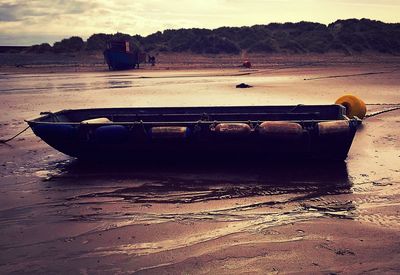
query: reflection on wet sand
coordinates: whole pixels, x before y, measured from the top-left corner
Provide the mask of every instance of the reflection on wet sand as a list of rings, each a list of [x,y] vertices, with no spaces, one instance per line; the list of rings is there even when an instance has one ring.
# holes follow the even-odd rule
[[[124,254],[145,255],[187,247],[237,233],[258,233],[269,232],[270,227],[327,216],[334,216],[340,218],[351,218],[354,207],[350,201],[333,200],[335,195],[350,193],[351,184],[349,180],[345,163],[273,163],[221,164],[211,163],[200,165],[195,163],[143,164],[102,163],[93,164],[76,161],[68,161],[56,164],[59,173],[46,179],[45,184],[63,194],[62,199],[31,207],[34,213],[43,212],[56,218],[56,223],[73,222],[77,225],[86,223],[97,224],[88,231],[74,236],[73,240],[83,241],[92,235],[101,234],[113,230],[153,224],[190,223],[210,222],[213,226],[210,230],[195,232],[170,239],[155,240],[151,242],[139,242],[135,241],[122,244],[114,244],[98,247],[93,251],[82,252],[81,257],[94,257]]]
[[[338,194],[349,191],[351,186],[348,176],[346,162],[318,163],[314,162],[292,163],[288,162],[274,163],[264,162],[260,163],[250,162],[242,163],[226,162],[222,164],[213,162],[201,163],[190,161],[186,163],[180,162],[164,164],[155,162],[149,163],[88,163],[75,160],[67,162],[63,167],[58,167],[59,172],[50,179],[66,185],[70,183],[83,185],[90,184],[97,178],[108,179],[115,181],[132,180],[139,185],[133,187],[120,189],[102,194],[93,194],[96,198],[100,195],[110,197],[114,195],[133,202],[184,203],[204,201],[213,199],[271,195],[289,193],[315,192],[314,196],[320,196],[326,194]],[[146,199],[138,194],[154,194]],[[173,193],[175,199],[168,199]],[[103,184],[108,185],[109,181],[105,180]]]
[[[5,218],[0,221],[2,225],[17,223],[30,233],[35,232],[45,221],[50,227],[59,228],[60,233],[51,236],[41,233],[15,244],[10,240],[2,240],[1,249],[10,251],[17,248],[21,251],[31,251],[31,258],[42,257],[45,249],[60,242],[83,244],[88,244],[96,237],[109,235],[134,233],[140,235],[144,227],[155,226],[172,235],[168,237],[158,237],[149,241],[146,236],[121,242],[100,242],[94,248],[89,245],[80,247],[78,254],[72,252],[77,248],[65,249],[62,255],[73,259],[108,257],[115,255],[125,255],[146,256],[191,247],[235,234],[260,234],[270,236],[272,227],[323,217],[352,218],[354,207],[351,201],[335,199],[336,195],[345,195],[351,193],[351,187],[345,163],[259,163],[249,162],[240,164],[227,161],[223,164],[214,162],[202,163],[190,162],[154,163],[87,163],[69,159],[65,161],[49,163],[48,173],[36,171],[36,175],[44,174],[43,187],[52,198],[48,201],[19,208],[2,211]],[[174,233],[180,226],[194,225],[206,228],[190,232]],[[288,238],[268,238],[268,242],[283,242],[298,241],[301,235]],[[23,218],[34,214],[35,219]],[[70,237],[64,238],[66,229]],[[36,251],[42,251],[42,255],[36,255]],[[173,225],[175,230],[167,229]]]
[[[212,219],[216,221],[226,221],[254,219],[257,225],[261,224],[260,218],[265,221],[265,227],[291,222],[297,219],[304,219],[326,215],[335,215],[349,218],[354,207],[350,202],[324,201],[324,196],[330,196],[350,193],[351,184],[349,180],[345,163],[301,163],[264,163],[260,164],[254,163],[241,164],[227,163],[223,164],[209,163],[205,165],[179,163],[159,164],[93,164],[76,161],[67,164],[59,175],[54,176],[50,181],[54,181],[59,188],[69,188],[94,186],[88,190],[68,198],[68,202],[75,205],[93,203],[99,200],[103,203],[114,203],[118,202],[144,204],[148,206],[152,204],[186,204],[201,203],[213,201],[254,198],[252,202],[232,206],[222,207],[198,209],[194,211],[174,213],[150,214],[125,211],[111,217],[125,219],[135,216],[135,223],[142,217],[147,223],[153,219],[156,222],[180,219]],[[79,215],[80,219],[94,219],[103,220],[111,213],[86,216]],[[262,212],[263,207],[276,209],[272,212]],[[251,215],[245,214],[250,211],[256,211]],[[97,179],[102,179],[100,185]],[[278,211],[281,207],[285,211]]]

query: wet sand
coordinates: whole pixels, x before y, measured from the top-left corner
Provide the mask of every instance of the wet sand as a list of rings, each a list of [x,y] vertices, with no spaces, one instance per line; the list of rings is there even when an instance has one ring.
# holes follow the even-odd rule
[[[148,274],[261,273],[400,273],[400,111],[393,111],[366,119],[357,134],[346,162],[342,163],[226,163],[159,163],[139,165],[125,164],[84,164],[57,152],[28,131],[10,143],[0,145],[0,273],[144,273]],[[72,108],[146,106],[256,105],[271,104],[329,104],[345,93],[354,93],[369,103],[369,113],[400,105],[400,71],[394,64],[350,64],[338,66],[314,66],[293,68],[243,70],[239,69],[175,70],[35,74],[0,74],[0,138],[8,137],[25,127],[24,119],[36,116],[41,112]],[[235,85],[242,82],[254,85],[249,89],[235,89]]]

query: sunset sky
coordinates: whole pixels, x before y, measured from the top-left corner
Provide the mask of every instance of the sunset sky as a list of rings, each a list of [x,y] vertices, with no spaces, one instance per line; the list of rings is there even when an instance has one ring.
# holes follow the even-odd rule
[[[51,43],[62,38],[77,35],[85,39],[93,33],[111,33],[120,32],[135,34],[147,35],[159,30],[196,27],[203,28],[215,28],[223,26],[249,26],[257,24],[267,24],[273,22],[287,22],[310,21],[328,24],[338,19],[359,18],[367,18],[379,20],[386,22],[400,22],[400,0],[245,0],[113,0],[0,0],[0,45],[28,45],[45,42]]]

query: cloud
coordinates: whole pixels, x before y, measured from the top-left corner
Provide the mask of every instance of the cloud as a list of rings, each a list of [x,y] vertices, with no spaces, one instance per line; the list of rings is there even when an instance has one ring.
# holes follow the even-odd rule
[[[0,21],[7,22],[17,21],[17,14],[19,7],[18,5],[14,4],[4,3],[6,4],[0,4]]]
[[[49,1],[45,0],[41,1],[36,0],[26,1],[21,0],[17,0],[12,2],[6,2],[0,3],[0,21],[22,21],[28,19],[32,17],[52,17],[61,15],[76,14],[80,14],[84,13],[88,10],[96,8],[97,4],[93,1],[73,0],[66,1],[64,0],[57,0]]]

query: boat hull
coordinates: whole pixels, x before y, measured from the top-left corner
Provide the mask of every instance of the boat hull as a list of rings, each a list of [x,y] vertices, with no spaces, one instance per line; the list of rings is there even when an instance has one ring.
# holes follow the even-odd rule
[[[134,69],[139,63],[138,55],[134,53],[128,52],[115,51],[111,49],[108,49],[104,51],[104,57],[106,62],[111,70],[121,70]]]
[[[266,107],[253,107],[173,108],[132,108],[69,110],[48,114],[34,120],[27,121],[35,134],[55,149],[68,155],[82,159],[134,159],[138,160],[165,159],[179,159],[183,160],[196,159],[232,159],[242,161],[256,160],[297,159],[321,159],[342,160],[346,158],[360,121],[356,119],[349,119],[341,114],[343,107],[339,106],[331,109],[339,110],[336,119],[309,119],[312,113],[307,111],[307,106],[301,106],[306,112],[276,114]],[[83,118],[91,118],[109,116],[111,123],[82,123]],[[257,116],[261,119],[269,117],[274,120],[254,120]],[[318,106],[313,106],[311,110],[318,110]],[[219,120],[210,119],[210,114]],[[285,106],[288,110],[294,106]],[[69,121],[62,121],[67,116]]]

